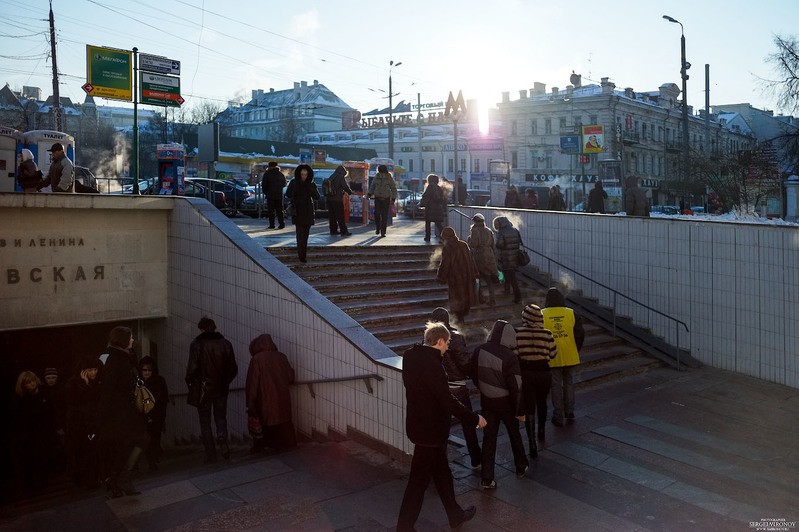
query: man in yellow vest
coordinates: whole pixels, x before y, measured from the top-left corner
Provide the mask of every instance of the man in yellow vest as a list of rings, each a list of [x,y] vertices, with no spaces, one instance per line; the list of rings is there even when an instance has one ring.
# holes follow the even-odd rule
[[[565,306],[565,300],[563,294],[555,287],[548,289],[544,307],[542,311],[544,318],[544,328],[551,331],[557,347],[557,355],[549,363],[551,374],[551,398],[553,407],[552,424],[561,428],[565,420],[570,422],[574,420],[574,391],[573,376],[576,366],[580,364],[579,351],[583,344],[585,335],[581,317],[575,314],[573,310]]]

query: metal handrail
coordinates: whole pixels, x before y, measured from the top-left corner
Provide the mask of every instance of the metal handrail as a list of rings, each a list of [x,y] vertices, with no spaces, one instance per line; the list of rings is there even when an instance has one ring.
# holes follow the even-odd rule
[[[379,382],[384,381],[383,377],[377,374],[364,374],[366,375],[332,378],[325,378],[302,381],[296,381],[291,384],[296,385],[307,385],[312,398],[317,397],[313,388],[313,384],[340,382],[363,380],[369,393],[373,395],[374,391],[371,383],[371,379],[374,379]],[[170,393],[170,397],[188,396],[188,392],[180,392],[178,393]],[[240,391],[244,391],[247,389],[243,387],[231,387],[228,392]]]
[[[527,246],[522,243],[522,247],[551,263],[553,263],[579,277],[603,288],[609,291],[613,294],[612,315],[613,336],[616,336],[616,314],[617,298],[619,296],[632,303],[638,305],[675,323],[675,336],[677,369],[679,370],[680,362],[679,326],[682,325],[686,332],[690,332],[685,322],[666,314],[622,293],[615,289],[591,278],[556,260]],[[450,208],[448,212],[454,212],[470,220],[470,216],[455,208]],[[552,268],[547,268],[548,272]]]

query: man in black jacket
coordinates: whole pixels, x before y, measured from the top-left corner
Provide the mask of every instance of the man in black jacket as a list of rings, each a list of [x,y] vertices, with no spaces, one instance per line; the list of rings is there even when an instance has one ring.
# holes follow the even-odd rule
[[[431,322],[440,322],[446,325],[451,335],[448,350],[443,354],[442,364],[447,375],[450,392],[469,410],[473,411],[467,380],[472,377],[471,357],[468,351],[465,338],[458,330],[451,326],[449,312],[444,307],[437,307],[431,314]],[[473,468],[479,467],[481,463],[482,452],[478,440],[475,425],[467,422],[461,422],[462,428]]]
[[[451,334],[444,323],[427,323],[424,335],[424,345],[416,345],[404,353],[402,374],[407,403],[406,428],[408,437],[415,445],[409,478],[400,510],[397,527],[398,531],[414,530],[414,526],[422,507],[425,492],[431,477],[447,514],[450,526],[454,528],[473,518],[476,512],[474,505],[464,509],[456,502],[451,471],[448,464],[447,449],[451,415],[454,415],[465,422],[480,428],[485,426],[485,418],[468,410],[450,393],[445,372],[440,359],[447,350]]]
[[[270,161],[262,179],[262,190],[266,200],[268,217],[270,222],[269,229],[275,229],[275,214],[276,212],[279,225],[278,228],[281,229],[285,228],[283,210],[283,189],[287,183],[286,179],[276,161]]]
[[[225,459],[229,458],[227,418],[227,401],[230,384],[237,375],[238,369],[232,344],[224,336],[217,332],[215,322],[207,317],[202,317],[197,326],[202,332],[191,343],[186,375],[187,384],[194,382],[205,382],[206,388],[205,400],[197,407],[199,416],[202,440],[205,448],[207,463],[214,463],[217,458],[213,435],[211,428],[211,416],[213,407],[213,418],[215,422],[217,439],[222,454]]]

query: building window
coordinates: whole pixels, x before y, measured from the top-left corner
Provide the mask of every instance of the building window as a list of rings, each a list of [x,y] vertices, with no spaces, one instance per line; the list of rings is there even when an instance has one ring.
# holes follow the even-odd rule
[[[450,174],[451,173],[454,171],[454,160],[449,158],[447,160],[447,170]]]
[[[414,170],[414,163],[413,159],[410,159],[408,162],[408,168],[409,172],[413,172]]]
[[[514,168],[518,168],[518,152],[514,150],[515,151],[511,151],[511,167]]]
[[[530,123],[531,127],[531,131],[530,129],[532,135],[537,135],[538,133],[538,122],[537,118],[533,118]]]
[[[473,172],[478,173],[480,172],[480,160],[476,158],[474,159],[473,160]]]
[[[403,160],[401,159],[399,159],[398,162],[398,166],[402,167],[404,166],[403,164]]]
[[[435,159],[430,159],[430,171],[431,173],[435,173],[436,171]]]
[[[537,169],[539,166],[538,162],[539,164],[538,156],[537,152],[531,152],[530,155],[530,167],[533,169]]]
[[[646,124],[642,124],[642,132],[641,136],[642,140],[646,140],[647,136],[647,126]]]
[[[552,134],[552,121],[550,118],[546,118],[548,119],[545,119],[545,134]]]
[[[467,169],[466,162],[467,162],[465,158],[464,158],[460,160],[460,167],[459,172],[462,173],[466,173]]]
[[[559,131],[563,133],[567,132],[566,131],[567,125],[567,120],[564,116],[559,119]]]
[[[597,115],[590,115],[589,117],[589,121],[591,125],[597,125],[598,123],[598,119]]]
[[[517,129],[517,120],[516,122],[515,120],[511,122],[511,136],[515,136],[518,134]]]

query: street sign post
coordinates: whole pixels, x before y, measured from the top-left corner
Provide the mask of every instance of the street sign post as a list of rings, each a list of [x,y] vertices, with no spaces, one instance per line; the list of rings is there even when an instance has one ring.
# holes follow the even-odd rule
[[[83,85],[83,89],[93,97],[100,97],[125,101],[132,101],[133,97],[132,83],[133,79],[132,72],[132,55],[131,51],[87,45],[87,83]]]
[[[140,103],[144,104],[164,106],[179,107],[184,101],[180,94],[180,77],[166,76],[141,72],[140,75],[140,84],[141,94]]]
[[[146,54],[139,54],[139,69],[144,71],[172,75],[180,75],[180,61],[169,59],[165,57]]]

